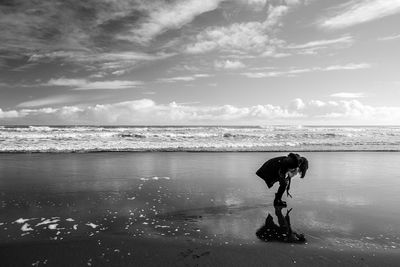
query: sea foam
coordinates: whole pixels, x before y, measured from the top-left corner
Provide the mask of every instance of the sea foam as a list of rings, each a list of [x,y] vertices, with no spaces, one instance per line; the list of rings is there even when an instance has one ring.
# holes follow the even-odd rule
[[[13,126],[1,126],[0,131],[0,152],[85,152],[108,151],[350,151],[400,151],[400,127],[359,127],[351,126],[341,127],[289,126],[240,127],[136,127],[58,126],[31,126],[27,127]]]

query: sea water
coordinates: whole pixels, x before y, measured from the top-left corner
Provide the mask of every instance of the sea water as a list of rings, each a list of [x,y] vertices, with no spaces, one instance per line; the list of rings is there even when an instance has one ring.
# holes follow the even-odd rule
[[[217,153],[158,152],[146,153],[114,153],[0,153],[0,208],[0,245],[6,246],[14,242],[28,242],[68,240],[99,240],[106,237],[127,238],[133,240],[140,238],[156,240],[189,240],[194,245],[201,243],[218,244],[256,244],[260,242],[255,232],[264,225],[269,214],[278,222],[277,212],[272,204],[278,183],[271,189],[254,173],[265,160],[285,154],[280,152],[244,153],[229,152]],[[400,152],[301,152],[311,164],[304,180],[296,176],[292,181],[291,193],[294,198],[283,197],[289,208],[281,210],[284,217],[291,208],[290,220],[293,231],[305,234],[309,247],[339,251],[350,249],[364,253],[399,253],[400,245],[400,197],[399,193],[400,183]]]
[[[238,151],[400,151],[400,126],[377,127],[349,126],[288,126],[220,127],[216,126],[168,127],[157,126],[139,127],[115,126],[111,127],[101,126],[0,126],[0,152],[84,152],[107,151]]]

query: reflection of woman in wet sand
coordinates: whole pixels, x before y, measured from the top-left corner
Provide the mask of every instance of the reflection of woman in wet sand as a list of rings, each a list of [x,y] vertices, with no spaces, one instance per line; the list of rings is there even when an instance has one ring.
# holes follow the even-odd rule
[[[264,163],[256,173],[258,176],[264,180],[270,189],[277,181],[280,185],[274,199],[274,206],[278,206],[287,207],[286,202],[282,201],[282,196],[286,189],[287,195],[291,197],[289,192],[290,188],[291,178],[300,173],[300,178],[304,178],[305,175],[308,168],[308,160],[304,157],[302,157],[298,154],[291,153],[287,156],[277,157],[273,158]]]
[[[275,215],[277,216],[279,225],[275,224],[274,219],[269,212],[268,215],[263,226],[257,230],[256,235],[258,238],[266,242],[275,241],[285,242],[290,243],[302,243],[307,242],[303,234],[299,234],[293,231],[292,231],[291,227],[289,214],[292,209],[286,211],[286,216],[282,215],[282,207],[275,207]]]

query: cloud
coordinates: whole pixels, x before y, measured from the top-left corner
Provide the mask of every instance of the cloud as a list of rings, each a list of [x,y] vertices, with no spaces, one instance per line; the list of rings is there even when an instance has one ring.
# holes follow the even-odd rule
[[[396,107],[380,106],[376,107],[364,104],[357,100],[352,100],[330,101],[326,102],[318,100],[312,100],[299,107],[296,111],[301,111],[302,114],[305,114],[308,119],[315,122],[340,124],[342,123],[359,125],[374,124],[390,124],[397,125],[400,118],[400,107]]]
[[[123,75],[127,73],[127,70],[115,70],[117,71],[113,71],[111,74],[118,76],[119,76]]]
[[[161,82],[165,82],[170,83],[175,82],[186,81],[192,81],[196,80],[200,78],[204,78],[211,77],[213,76],[209,74],[193,74],[195,75],[187,76],[181,76],[165,78],[162,78],[157,81]]]
[[[35,53],[30,55],[29,62],[45,62],[60,61],[87,66],[91,69],[99,70],[103,74],[102,77],[108,73],[119,75],[127,73],[128,71],[139,63],[161,60],[174,56],[175,53],[156,52],[151,54],[143,52],[128,51],[112,52],[101,52],[103,53],[88,51],[54,51],[56,52]]]
[[[354,40],[351,36],[345,36],[334,39],[328,39],[314,41],[308,42],[304,44],[292,44],[287,46],[287,48],[292,49],[302,49],[307,48],[324,47],[339,44],[343,44],[348,45],[346,44],[351,44],[355,41]]]
[[[133,88],[143,84],[142,82],[136,81],[127,81],[116,80],[112,81],[104,81],[88,82],[85,84],[79,87],[74,88],[74,90],[107,90],[122,89]]]
[[[368,63],[350,63],[343,65],[333,65],[325,67],[316,67],[299,69],[295,68],[283,71],[279,71],[255,72],[248,72],[240,73],[244,76],[250,78],[258,78],[281,77],[294,77],[304,73],[321,72],[335,71],[346,70],[354,70],[367,69],[372,67],[372,65]]]
[[[84,85],[88,83],[87,82],[86,79],[72,79],[64,78],[61,78],[57,79],[51,79],[45,84],[43,85],[50,86],[62,86],[75,87],[79,87]]]
[[[14,110],[8,111],[3,111],[0,107],[0,119],[3,119],[16,118],[20,117],[20,113],[19,115],[18,111]]]
[[[400,38],[400,34],[394,34],[396,35],[392,35],[384,37],[378,38],[378,41],[388,41],[395,40]]]
[[[3,87],[10,87],[11,85],[6,83],[0,82],[0,88]]]
[[[350,64],[342,65],[334,65],[326,67],[320,70],[325,71],[342,70],[355,70],[364,69],[368,69],[372,67],[372,65],[368,63],[348,63]]]
[[[29,101],[23,102],[17,105],[17,107],[22,108],[26,108],[37,107],[53,105],[65,104],[71,102],[75,102],[79,100],[79,96],[63,95],[59,95],[57,96],[51,96],[33,100]]]
[[[99,54],[102,59],[107,52],[111,53],[117,51],[125,50],[138,52],[145,50],[142,46],[132,45],[128,47],[125,41],[132,41],[148,47],[148,43],[158,36],[170,30],[178,30],[202,14],[218,9],[221,3],[225,1],[225,6],[236,9],[238,2],[252,7],[265,7],[268,11],[268,17],[264,22],[265,27],[277,24],[281,16],[287,12],[288,7],[295,5],[298,1],[284,1],[285,5],[272,6],[270,0],[238,0],[234,1],[214,0],[173,0],[169,1],[165,0],[144,1],[138,0],[123,0],[117,1],[111,0],[90,0],[77,2],[72,0],[55,0],[53,1],[14,1],[8,5],[2,5],[0,9],[0,35],[2,39],[0,49],[7,51],[11,54],[30,55],[36,56],[36,59],[43,59],[42,55],[53,56],[58,53],[68,57],[74,60],[89,60]]]
[[[155,95],[156,93],[157,92],[149,91],[144,91],[146,92],[142,92],[142,94],[147,95]]]
[[[0,11],[0,23],[2,26],[0,30],[0,36],[2,36],[2,41],[0,44],[0,48],[17,53],[24,53],[32,51],[47,51],[68,49],[79,50],[85,50],[92,45],[92,41],[97,31],[93,31],[107,16],[104,11],[108,9],[111,14],[114,10],[112,1],[94,1],[90,0],[83,2],[77,2],[56,0],[54,1],[11,1],[9,5],[2,5]]]
[[[205,123],[210,124],[245,122],[249,119],[253,121],[261,121],[274,118],[279,119],[295,118],[299,116],[295,111],[291,113],[282,107],[270,105],[259,105],[248,107],[238,107],[230,105],[212,106],[201,106],[197,105],[198,102],[181,104],[174,102],[167,104],[158,104],[149,99],[141,99],[139,100],[127,101],[118,103],[89,106],[82,108],[71,106],[67,106],[59,108],[24,109],[17,111],[12,111],[14,118],[22,118],[26,121],[33,120],[37,122],[42,122],[46,124],[57,123],[64,123],[115,124],[183,124],[188,123],[201,124]]]
[[[196,54],[203,53],[218,49],[231,51],[233,50],[256,51],[262,51],[269,43],[269,36],[264,33],[264,27],[262,23],[256,22],[248,22],[246,23],[235,23],[227,27],[210,27],[200,33],[196,37],[196,42],[187,46],[186,51],[191,54]]]
[[[237,1],[249,6],[250,7],[257,11],[262,11],[267,5],[269,0],[237,0]]]
[[[278,52],[276,48],[274,47],[269,47],[259,56],[263,57],[280,58],[282,58],[287,57],[292,55],[291,53],[283,52]]]
[[[235,61],[227,60],[225,61],[216,61],[214,62],[214,66],[219,69],[240,69],[245,67],[245,63],[244,65],[241,61],[233,60]]]
[[[320,27],[334,29],[344,28],[379,19],[388,16],[396,14],[400,12],[400,2],[396,0],[368,0],[364,1],[358,0],[353,0],[349,2],[341,5],[336,8],[336,13],[327,18],[325,18],[319,22]]]
[[[288,6],[280,5],[278,6],[270,6],[267,19],[261,22],[255,21],[239,23],[234,23],[228,26],[221,26],[208,27],[197,35],[192,43],[186,46],[185,51],[190,54],[198,54],[218,50],[229,52],[243,52],[262,53],[268,51],[282,43],[282,41],[274,37],[274,29],[282,16],[288,12],[289,8]]]
[[[289,109],[300,110],[304,109],[306,105],[305,104],[303,100],[299,98],[297,98],[295,99],[290,102]]]
[[[204,78],[211,77],[214,75],[201,73],[199,74],[194,74],[194,77],[199,78]]]
[[[115,80],[109,81],[89,81],[85,79],[74,79],[61,78],[57,79],[51,79],[44,85],[49,86],[60,86],[71,87],[75,90],[107,90],[122,89],[133,88],[143,84],[142,82],[138,81]]]
[[[250,78],[260,78],[273,77],[273,72],[244,72],[246,73],[242,73],[242,75],[247,77]]]
[[[338,93],[332,94],[329,96],[333,97],[340,98],[361,98],[366,97],[365,93],[357,93],[345,92],[342,92]]]
[[[293,100],[286,106],[263,104],[244,107],[239,107],[231,105],[209,106],[200,106],[198,102],[181,104],[174,102],[167,104],[159,104],[150,99],[143,99],[107,104],[100,104],[83,107],[67,106],[56,108],[25,109],[6,111],[0,110],[0,119],[12,123],[24,123],[28,124],[33,121],[44,124],[95,124],[116,125],[127,124],[131,125],[172,124],[176,125],[199,124],[210,124],[214,125],[229,124],[272,124],[280,122],[293,123],[311,123],[324,124],[328,123],[337,124],[343,123],[354,124],[397,124],[400,119],[400,107],[374,106],[367,105],[357,100],[326,101],[314,100],[306,102],[299,98]]]
[[[351,46],[354,42],[354,40],[352,36],[348,35],[333,39],[325,39],[312,41],[302,44],[290,44],[286,46],[282,47],[288,50],[290,54],[294,54],[294,53],[302,55],[315,55],[320,51],[326,49],[336,49],[347,48]]]
[[[38,54],[32,54],[29,59],[32,63],[41,59],[60,59],[71,60],[79,62],[103,62],[126,61],[149,61],[167,58],[175,54],[167,54],[162,52],[149,54],[149,53],[134,51],[105,52],[100,53],[98,52],[89,53],[86,51],[53,51],[55,52],[50,52]]]
[[[187,81],[194,81],[196,78],[193,76],[176,76],[178,77],[162,78],[158,80],[161,82],[170,82]]]
[[[163,48],[146,53],[143,48],[131,45],[127,46],[126,41],[116,40],[118,35],[133,28],[137,29],[145,19],[149,11],[168,3],[162,0],[148,1],[133,0],[135,1],[122,0],[118,1],[100,0],[75,1],[71,0],[55,0],[53,1],[12,1],[8,4],[1,5],[0,10],[0,49],[3,55],[16,57],[20,60],[29,58],[29,63],[46,63],[54,61],[64,63],[72,64],[77,68],[93,71],[101,70],[110,72],[123,71],[128,71],[139,63],[145,61],[153,61],[166,58],[172,55],[163,52]],[[0,59],[0,65],[4,65],[3,59]],[[175,4],[183,1],[174,1]]]
[[[196,17],[206,12],[211,11],[217,8],[222,0],[204,0],[200,1],[196,0],[188,0],[186,1],[178,1],[170,3],[158,3],[157,5],[151,6],[151,9],[147,11],[149,13],[147,17],[140,25],[135,27],[129,31],[129,34],[119,35],[119,39],[127,40],[144,44],[150,41],[155,37],[171,29],[178,29],[190,22]]]

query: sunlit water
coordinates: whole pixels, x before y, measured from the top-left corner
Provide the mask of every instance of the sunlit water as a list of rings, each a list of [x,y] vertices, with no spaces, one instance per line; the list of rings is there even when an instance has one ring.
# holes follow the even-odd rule
[[[256,231],[263,226],[269,213],[278,224],[272,201],[277,187],[270,189],[254,173],[264,161],[281,153],[163,153],[22,154],[0,154],[0,185],[1,189],[0,238],[2,244],[38,240],[68,240],[76,238],[96,238],[106,235],[118,235],[130,238],[143,238],[188,240],[208,244],[253,244],[262,242],[256,237]],[[304,233],[307,241],[305,245],[338,250],[347,249],[382,251],[398,250],[400,246],[400,193],[400,152],[310,152],[303,154],[309,159],[310,168],[305,179],[294,178],[291,192],[294,199],[288,199],[292,229],[299,233]],[[287,209],[282,209],[282,214],[286,215]]]

